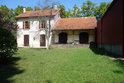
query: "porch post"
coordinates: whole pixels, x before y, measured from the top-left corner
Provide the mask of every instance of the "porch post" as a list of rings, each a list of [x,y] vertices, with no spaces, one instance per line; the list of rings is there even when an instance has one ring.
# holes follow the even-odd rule
[[[74,29],[73,31],[73,43],[74,41]]]

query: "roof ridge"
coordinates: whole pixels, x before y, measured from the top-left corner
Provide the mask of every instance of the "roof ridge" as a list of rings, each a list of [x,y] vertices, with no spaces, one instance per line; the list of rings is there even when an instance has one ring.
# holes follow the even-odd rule
[[[63,19],[75,19],[86,18],[97,18],[94,16],[92,17],[78,17],[66,18],[60,18]]]
[[[52,15],[56,15],[56,12],[57,14],[60,10],[61,9],[54,10],[56,9],[50,9],[46,10],[41,10],[33,11],[35,10],[31,11],[27,11],[24,13],[22,13],[19,15],[15,17],[18,18],[29,17],[31,13],[32,14],[38,13],[36,14],[40,13],[38,14],[42,16],[44,12],[45,14],[45,15],[49,16],[51,14],[50,11],[52,12]],[[39,15],[35,15],[33,16],[37,16]]]
[[[30,12],[41,11],[45,11],[54,10],[56,9],[48,9],[46,10],[37,10],[27,11],[25,12]],[[58,8],[58,10],[59,10],[59,9]]]
[[[63,19],[67,19],[78,18],[97,18],[94,16],[90,17],[78,17],[66,18],[60,18]]]

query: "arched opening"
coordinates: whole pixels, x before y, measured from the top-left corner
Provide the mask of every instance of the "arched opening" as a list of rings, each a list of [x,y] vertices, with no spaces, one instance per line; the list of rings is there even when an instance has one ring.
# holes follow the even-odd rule
[[[88,44],[89,37],[87,32],[81,32],[79,35],[79,43],[82,44]]]
[[[67,33],[63,32],[59,34],[59,43],[62,44],[66,44],[67,42]]]

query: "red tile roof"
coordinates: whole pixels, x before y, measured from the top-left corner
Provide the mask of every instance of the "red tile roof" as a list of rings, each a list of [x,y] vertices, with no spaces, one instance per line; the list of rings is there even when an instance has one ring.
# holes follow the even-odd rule
[[[95,17],[81,17],[79,18],[60,18],[55,25],[54,24],[53,30],[74,30],[77,29],[75,30],[88,29],[95,29],[97,25],[97,22]]]
[[[51,14],[50,12],[52,11],[52,13],[53,16],[57,14],[56,13],[61,9],[56,10],[52,9],[48,10],[44,10],[32,11],[26,11],[26,12],[21,14],[17,16],[16,17],[16,18],[20,18],[31,17],[44,16],[50,16]]]

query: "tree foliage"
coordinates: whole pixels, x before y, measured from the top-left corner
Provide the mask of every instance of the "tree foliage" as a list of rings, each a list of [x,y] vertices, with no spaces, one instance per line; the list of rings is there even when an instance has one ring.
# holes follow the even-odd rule
[[[4,12],[0,12],[0,63],[6,63],[7,59],[11,57],[12,57],[12,56],[17,50],[16,38],[15,37],[12,33],[13,29],[14,31],[16,26],[17,27],[13,22],[7,20],[3,20],[4,17],[8,16],[8,13]]]
[[[41,9],[44,10],[53,9],[53,7],[51,7],[48,5],[46,6],[45,6]]]
[[[63,5],[61,5],[57,8],[61,9],[61,17],[64,18],[68,18],[69,16],[69,12],[65,10],[65,6]]]
[[[31,7],[26,7],[26,11],[32,11],[34,9]]]
[[[82,16],[86,17],[90,16],[94,16],[98,19],[100,19],[103,15],[111,3],[109,2],[110,3],[105,2],[101,2],[99,6],[96,5],[98,4],[93,3],[93,2],[88,0],[86,3],[85,1],[81,7],[82,11],[80,12],[82,12]]]
[[[111,3],[112,2],[106,3],[108,2],[101,2],[99,6],[95,3],[94,4],[93,2],[89,0],[85,2],[84,1],[81,7],[77,7],[77,5],[75,4],[72,9],[68,9],[68,10],[67,12],[64,5],[60,5],[59,7],[61,10],[62,18],[78,17],[85,17],[94,16],[98,19],[100,19],[103,15]]]
[[[111,3],[109,2],[110,3],[102,2],[101,2],[99,7],[98,5],[95,9],[95,15],[97,19],[100,19],[104,14],[107,9]]]
[[[19,6],[14,10],[15,16],[16,16],[22,13],[23,13],[23,8],[25,7],[21,6]]]
[[[69,11],[69,17],[81,17],[81,9],[78,7],[77,6],[76,4],[74,5],[72,11],[71,9],[67,10]]]
[[[37,10],[41,10],[40,7],[34,6],[34,10],[36,11]]]
[[[94,16],[98,19],[100,19],[102,17],[106,10],[109,6],[111,3],[104,2],[100,3],[99,7],[96,3],[93,3],[93,2],[89,0],[85,2],[82,3],[82,6],[79,7],[75,4],[72,9],[68,9],[67,11],[64,5],[60,5],[59,2],[56,2],[48,0],[43,0],[42,2],[38,2],[38,5],[33,7],[34,8],[30,7],[25,7],[27,11],[38,10],[46,10],[55,8],[53,6],[56,4],[59,6],[57,7],[61,9],[61,17],[63,18],[78,17],[83,17]],[[3,18],[1,19],[6,20],[8,20],[14,22],[12,23],[16,23],[15,15],[16,16],[20,14],[24,12],[23,11],[24,6],[16,6],[18,7],[14,9],[10,9],[6,7],[8,6],[2,5],[0,7],[0,11],[8,13],[8,16],[6,16]]]
[[[5,17],[1,18],[1,20],[6,21],[10,20],[13,15],[13,10],[12,9],[10,10],[6,7],[8,6],[2,5],[0,7],[0,12],[3,12],[4,14],[8,14],[3,16]]]
[[[85,1],[81,7],[82,11],[81,11],[83,16],[86,17],[90,16],[94,16],[95,10],[95,8],[96,4],[88,0],[86,3]]]
[[[16,38],[14,36],[11,32],[11,31],[5,29],[1,27],[0,28],[0,63],[5,63],[8,58],[12,57],[13,53],[14,55],[17,50]]]

